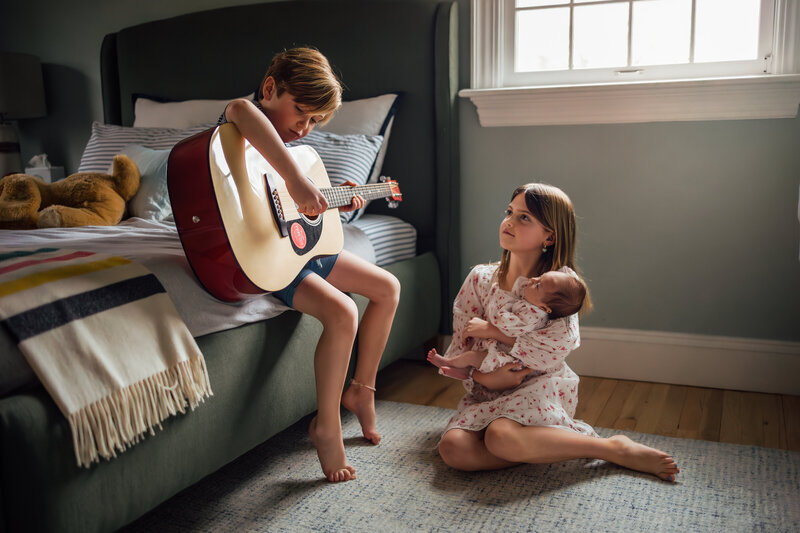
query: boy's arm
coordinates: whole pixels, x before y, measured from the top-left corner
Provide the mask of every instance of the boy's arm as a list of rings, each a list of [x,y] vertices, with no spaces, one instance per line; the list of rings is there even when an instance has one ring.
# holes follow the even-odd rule
[[[311,180],[304,176],[292,158],[275,128],[268,118],[256,108],[254,104],[244,99],[238,99],[229,103],[225,111],[227,120],[235,124],[241,133],[275,169],[285,181],[287,189],[292,198],[298,206],[298,211],[305,214],[314,215],[324,212],[328,206],[327,200]]]

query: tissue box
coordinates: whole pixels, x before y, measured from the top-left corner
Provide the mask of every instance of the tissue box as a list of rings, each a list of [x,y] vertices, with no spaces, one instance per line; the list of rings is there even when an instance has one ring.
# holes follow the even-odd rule
[[[54,181],[64,178],[64,168],[59,166],[53,166],[49,167],[33,167],[25,168],[25,174],[37,176],[42,178],[47,182],[51,183]]]

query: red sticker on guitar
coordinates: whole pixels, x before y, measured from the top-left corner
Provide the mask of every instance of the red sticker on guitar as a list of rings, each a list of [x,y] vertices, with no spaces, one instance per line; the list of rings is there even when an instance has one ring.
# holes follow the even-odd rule
[[[295,222],[290,226],[290,232],[291,238],[293,242],[297,248],[301,249],[305,248],[307,241],[306,235],[304,229],[299,223]]]

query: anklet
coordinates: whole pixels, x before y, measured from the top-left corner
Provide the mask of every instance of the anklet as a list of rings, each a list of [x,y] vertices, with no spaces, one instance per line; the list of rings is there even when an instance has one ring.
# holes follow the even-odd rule
[[[374,392],[376,392],[376,388],[359,382],[354,379],[352,379],[350,384],[366,388]]]

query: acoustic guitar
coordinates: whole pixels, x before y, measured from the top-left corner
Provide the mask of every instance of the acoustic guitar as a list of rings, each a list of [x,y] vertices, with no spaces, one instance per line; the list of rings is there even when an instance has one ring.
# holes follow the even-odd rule
[[[343,232],[337,207],[350,205],[354,196],[359,195],[365,199],[388,198],[395,204],[403,199],[397,183],[392,180],[357,187],[332,187],[322,160],[312,147],[303,145],[287,148],[304,174],[317,186],[328,201],[329,209],[320,215],[312,217],[299,213],[281,177],[261,154],[242,136],[234,124],[226,123],[180,141],[170,152],[167,167],[168,189],[176,225],[187,259],[197,278],[208,292],[222,301],[238,302],[252,295],[281,290],[291,282],[310,259],[340,253],[343,243]]]

